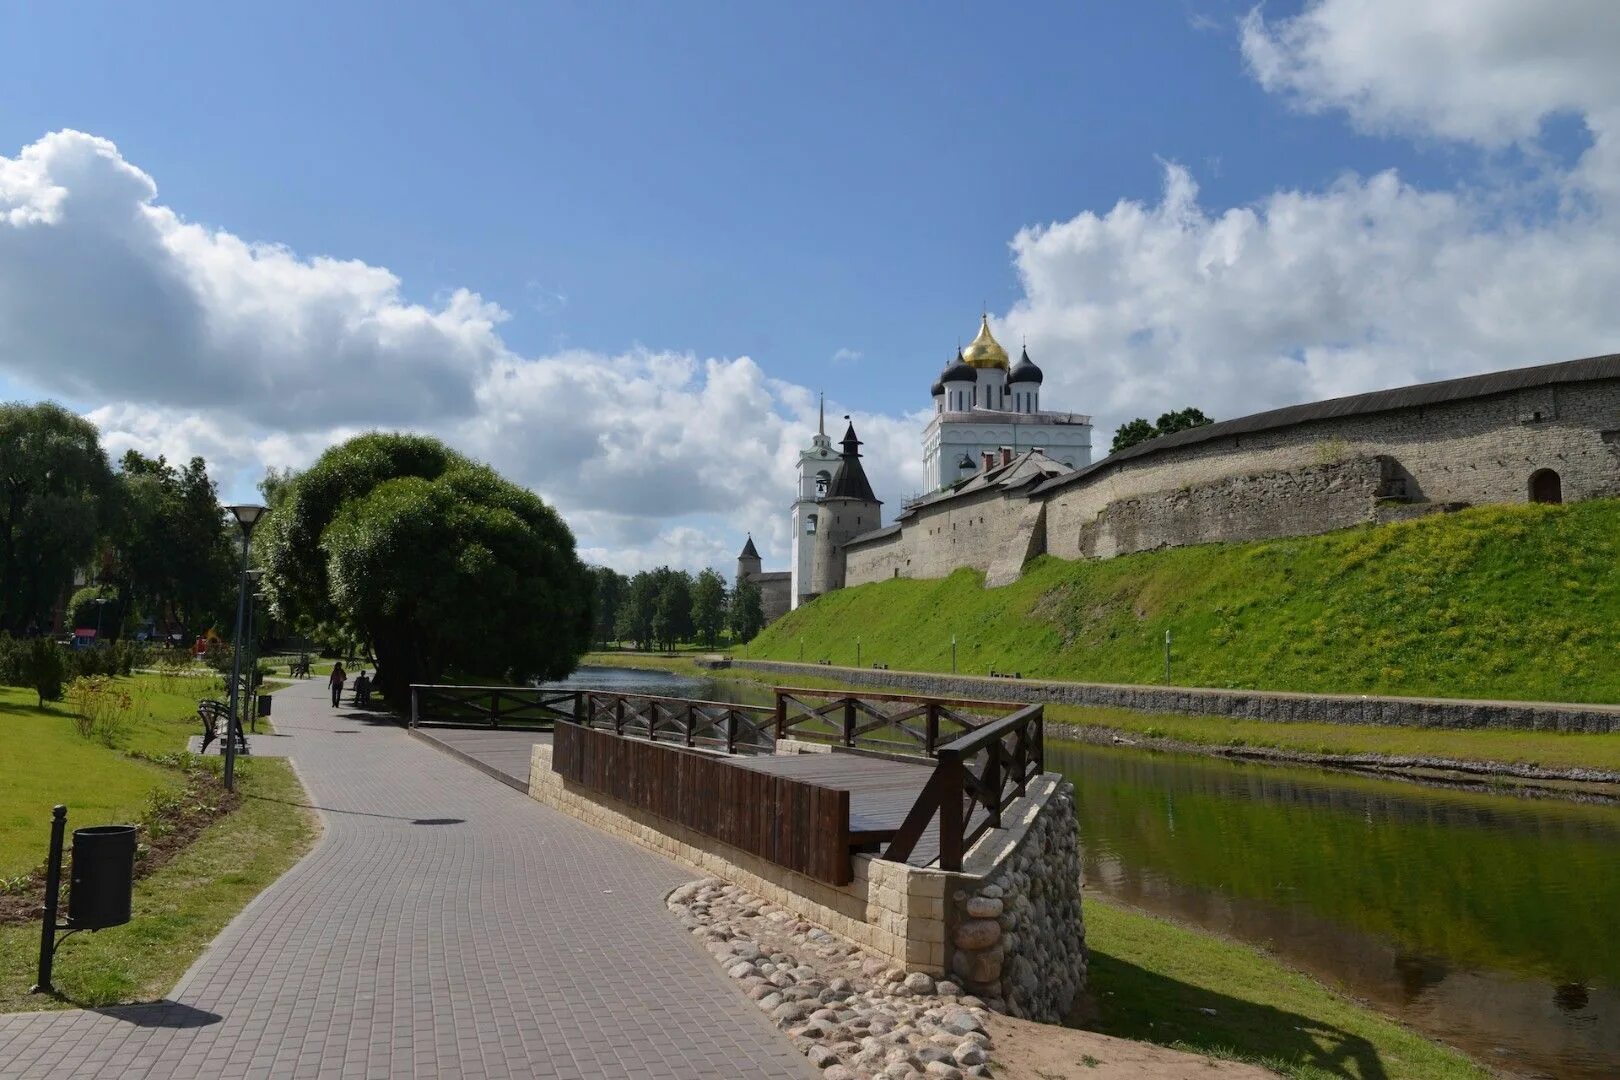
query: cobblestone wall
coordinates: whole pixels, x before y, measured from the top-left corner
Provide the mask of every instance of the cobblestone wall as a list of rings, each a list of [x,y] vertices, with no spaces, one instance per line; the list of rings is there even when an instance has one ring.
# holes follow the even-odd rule
[[[1072,783],[1049,776],[1041,780],[1046,785],[1014,848],[1001,856],[993,872],[952,891],[949,922],[953,928],[950,973],[997,1012],[1054,1023],[1067,1017],[1076,996],[1086,986],[1087,964],[1081,898],[1081,868]]]

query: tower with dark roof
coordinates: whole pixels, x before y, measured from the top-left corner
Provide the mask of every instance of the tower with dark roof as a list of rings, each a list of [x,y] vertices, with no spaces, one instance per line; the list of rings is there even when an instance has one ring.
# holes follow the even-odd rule
[[[741,582],[762,574],[762,560],[749,534],[744,546],[738,557],[737,564],[737,581]]]
[[[816,595],[843,587],[845,579],[844,545],[851,538],[881,527],[881,502],[877,499],[861,463],[860,440],[850,422],[843,437],[839,463],[824,496],[818,502],[818,523],[812,561],[811,594]]]

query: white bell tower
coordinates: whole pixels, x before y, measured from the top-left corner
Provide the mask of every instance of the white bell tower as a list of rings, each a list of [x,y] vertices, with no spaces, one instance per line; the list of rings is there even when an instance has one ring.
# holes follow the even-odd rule
[[[796,608],[810,589],[812,563],[818,520],[818,501],[825,493],[840,460],[825,432],[825,403],[823,394],[820,401],[817,434],[812,438],[811,445],[800,453],[797,469],[797,492],[791,509],[792,537],[790,607]]]

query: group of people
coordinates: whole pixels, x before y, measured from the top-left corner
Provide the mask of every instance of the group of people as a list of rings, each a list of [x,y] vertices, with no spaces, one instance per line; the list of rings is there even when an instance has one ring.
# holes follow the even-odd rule
[[[332,705],[335,708],[339,706],[342,692],[347,680],[347,674],[341,661],[335,663],[329,679]],[[369,696],[373,682],[363,668],[354,681],[354,703],[358,706],[366,706],[370,705]]]

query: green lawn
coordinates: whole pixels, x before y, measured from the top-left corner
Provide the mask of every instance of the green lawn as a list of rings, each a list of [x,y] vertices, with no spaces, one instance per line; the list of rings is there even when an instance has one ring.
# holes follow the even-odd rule
[[[133,920],[124,926],[68,937],[57,951],[54,978],[62,1000],[26,993],[34,980],[39,938],[38,924],[0,926],[0,1012],[157,1000],[165,994],[222,929],[251,899],[283,873],[312,845],[318,830],[304,792],[287,762],[271,759],[246,760],[238,770],[242,807],[211,826],[173,861],[135,884]],[[92,819],[76,805],[70,812],[70,825]]]
[[[1612,703],[1620,702],[1620,535],[1620,500],[1598,500],[1563,506],[1499,506],[1299,539],[1181,548],[1098,561],[1034,560],[1019,583],[987,591],[980,574],[966,569],[940,580],[890,580],[828,593],[773,623],[738,656],[799,660],[854,664],[857,637],[863,663],[926,671],[951,671],[951,638],[957,638],[957,669],[963,673],[1020,672],[1026,676],[1143,684],[1162,682],[1165,631],[1173,632],[1172,680],[1176,685]]]
[[[73,725],[71,700],[50,703],[39,710],[34,691],[0,686],[0,759],[9,766],[0,772],[0,879],[29,871],[43,862],[52,805],[68,805],[70,826],[135,820],[144,808],[150,791],[178,786],[177,773],[136,759],[125,751],[161,755],[184,749],[189,736],[201,733],[195,707],[199,697],[224,695],[218,677],[165,678],[153,673],[114,680],[114,685],[130,695],[129,721],[108,747],[97,739],[80,737]]]
[[[1306,1078],[1484,1078],[1489,1074],[1459,1054],[1394,1023],[1250,947],[1147,915],[1088,894],[1085,900],[1087,942],[1091,951],[1090,981],[1099,1014],[1083,1026],[1112,1035],[1158,1043],[1205,1054],[1252,1061],[1285,1075]]]

